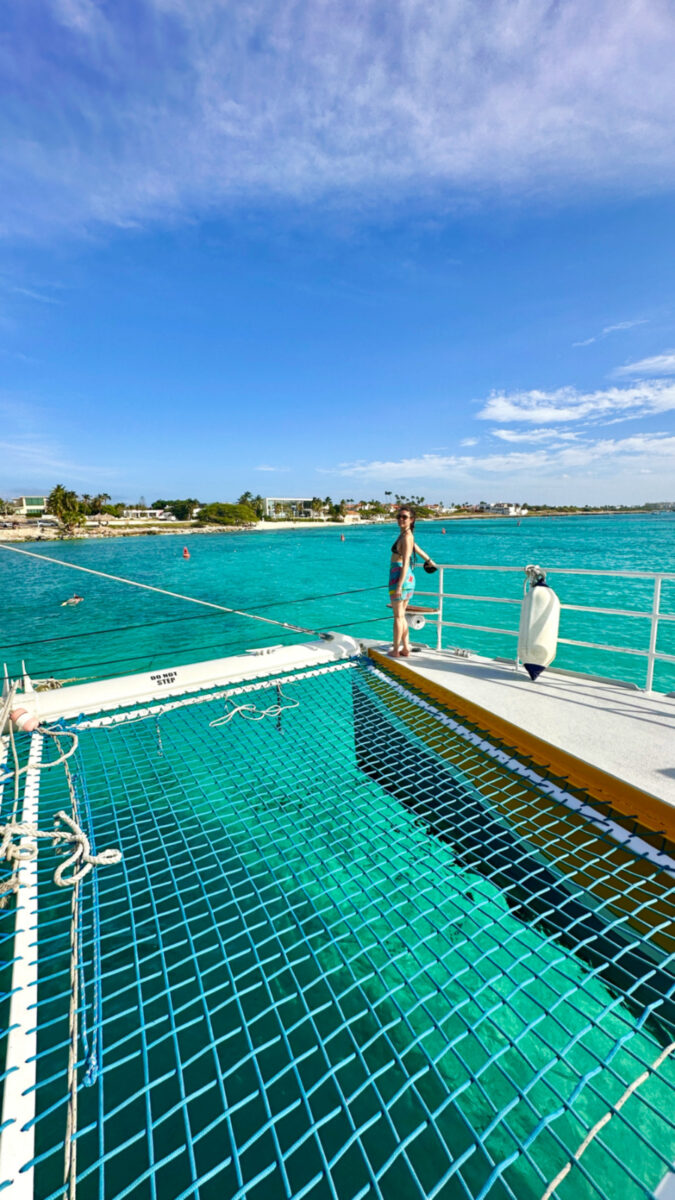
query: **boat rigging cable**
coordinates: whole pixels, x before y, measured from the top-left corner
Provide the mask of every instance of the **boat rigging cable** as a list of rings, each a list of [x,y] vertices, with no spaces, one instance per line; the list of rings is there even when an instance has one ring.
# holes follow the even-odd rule
[[[12,546],[2,545],[2,549],[79,571],[126,584],[228,613],[279,626],[294,632],[313,635],[328,640],[330,635],[326,633],[267,617],[190,596],[97,570],[21,549]]]
[[[154,621],[144,622],[104,629],[57,635],[53,637],[27,640],[1,644],[2,650],[16,647],[42,645],[64,640],[80,640],[86,637],[93,637],[168,624],[175,624],[179,622],[214,619],[219,613],[207,613],[181,617],[167,617]],[[284,599],[289,606],[369,592],[381,591],[384,585],[378,584],[372,586],[345,590],[335,593],[329,593],[293,599]],[[278,601],[267,604],[256,606],[249,615],[275,607]]]
[[[152,665],[157,653],[144,653],[136,655],[127,655],[113,659],[101,660],[79,664],[68,664],[60,670],[79,671],[88,670],[93,667],[114,666],[142,661]],[[48,690],[52,687],[60,686],[66,682],[82,682],[108,678],[108,674],[98,675],[77,676],[71,679],[58,681],[51,678],[37,678],[46,673],[52,668],[38,666],[33,669],[33,682],[38,690]],[[201,651],[216,650],[220,653],[232,646],[241,648],[241,639],[231,640],[201,647]],[[264,638],[247,639],[248,647],[263,646],[273,640],[274,635],[268,635]],[[358,618],[359,625],[382,623],[390,619],[386,616],[374,618]],[[352,630],[354,625],[354,618],[343,624],[331,624],[331,634],[343,629]],[[13,675],[9,673],[8,678],[19,680],[23,679],[23,672]],[[145,628],[142,624],[128,628]]]

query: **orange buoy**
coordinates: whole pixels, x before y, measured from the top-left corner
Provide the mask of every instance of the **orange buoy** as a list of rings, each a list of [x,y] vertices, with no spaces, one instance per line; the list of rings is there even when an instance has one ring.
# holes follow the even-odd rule
[[[30,732],[34,731],[39,725],[39,718],[29,713],[25,708],[20,707],[10,711],[10,719],[17,730],[21,731]]]
[[[187,547],[184,547],[183,550],[183,555],[182,555],[184,559],[190,559],[190,555],[189,551]]]

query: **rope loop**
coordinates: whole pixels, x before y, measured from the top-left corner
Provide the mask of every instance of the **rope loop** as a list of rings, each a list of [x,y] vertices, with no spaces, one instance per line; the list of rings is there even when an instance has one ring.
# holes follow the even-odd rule
[[[535,564],[530,564],[525,567],[526,582],[532,587],[540,583],[546,582],[546,570]]]
[[[70,846],[72,850],[64,861],[58,865],[54,873],[54,883],[60,887],[74,887],[96,866],[115,865],[121,861],[123,855],[119,849],[109,848],[97,854],[92,854],[89,839],[78,823],[61,810],[55,817],[55,829],[49,832],[42,831],[32,823],[12,821],[0,827],[0,855],[16,868],[20,863],[34,860],[38,855],[37,839],[50,839],[55,845]],[[33,845],[21,845],[16,839],[32,840]],[[67,827],[67,831],[58,828],[59,823]],[[69,868],[73,868],[70,874],[66,874]]]

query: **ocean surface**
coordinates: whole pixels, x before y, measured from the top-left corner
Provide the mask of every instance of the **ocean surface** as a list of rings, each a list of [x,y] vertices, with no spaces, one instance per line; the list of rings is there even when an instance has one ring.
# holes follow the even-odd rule
[[[64,563],[84,567],[316,630],[339,630],[384,641],[392,636],[386,584],[390,547],[397,530],[389,524],[361,527],[324,529],[161,536],[23,544],[19,548],[60,560],[57,565],[0,549],[0,583],[3,599],[0,656],[12,675],[20,672],[23,661],[32,677],[89,680],[234,654],[246,648],[304,640],[305,636],[247,617],[207,610],[191,603],[70,569]],[[527,563],[544,566],[563,603],[649,613],[653,596],[653,581],[556,574],[555,568],[675,572],[675,512],[650,515],[577,516],[417,523],[417,543],[439,563],[489,566],[491,571],[446,571],[444,591],[463,598],[445,599],[444,618],[462,625],[493,626],[501,633],[456,627],[443,629],[443,643],[497,656],[515,657],[518,609],[515,604],[494,604],[479,597],[519,600]],[[560,637],[646,651],[651,625],[647,618],[562,611]],[[560,645],[555,665],[645,684],[647,659],[638,655]],[[417,602],[432,603],[440,575],[426,575],[417,567]],[[675,664],[657,663],[654,686],[662,692],[675,691]],[[675,621],[661,623],[657,649],[675,656]],[[663,583],[660,611],[675,615],[675,580]],[[412,640],[435,645],[436,628],[428,623]],[[62,602],[77,591],[85,598],[80,605],[62,607]],[[510,573],[496,571],[497,566],[519,568]]]

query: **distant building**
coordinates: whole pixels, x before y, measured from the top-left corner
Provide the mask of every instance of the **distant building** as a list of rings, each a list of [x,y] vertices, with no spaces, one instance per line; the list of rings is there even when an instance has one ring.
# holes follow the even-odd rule
[[[322,514],[315,514],[312,509],[312,498],[285,497],[264,497],[264,515],[272,519],[303,518],[315,516],[320,518]]]
[[[12,500],[11,503],[14,511],[14,515],[28,517],[39,517],[44,513],[47,503],[47,496],[22,496],[17,499]]]
[[[495,515],[520,516],[527,514],[528,509],[512,503],[504,502],[490,504],[490,511]]]

